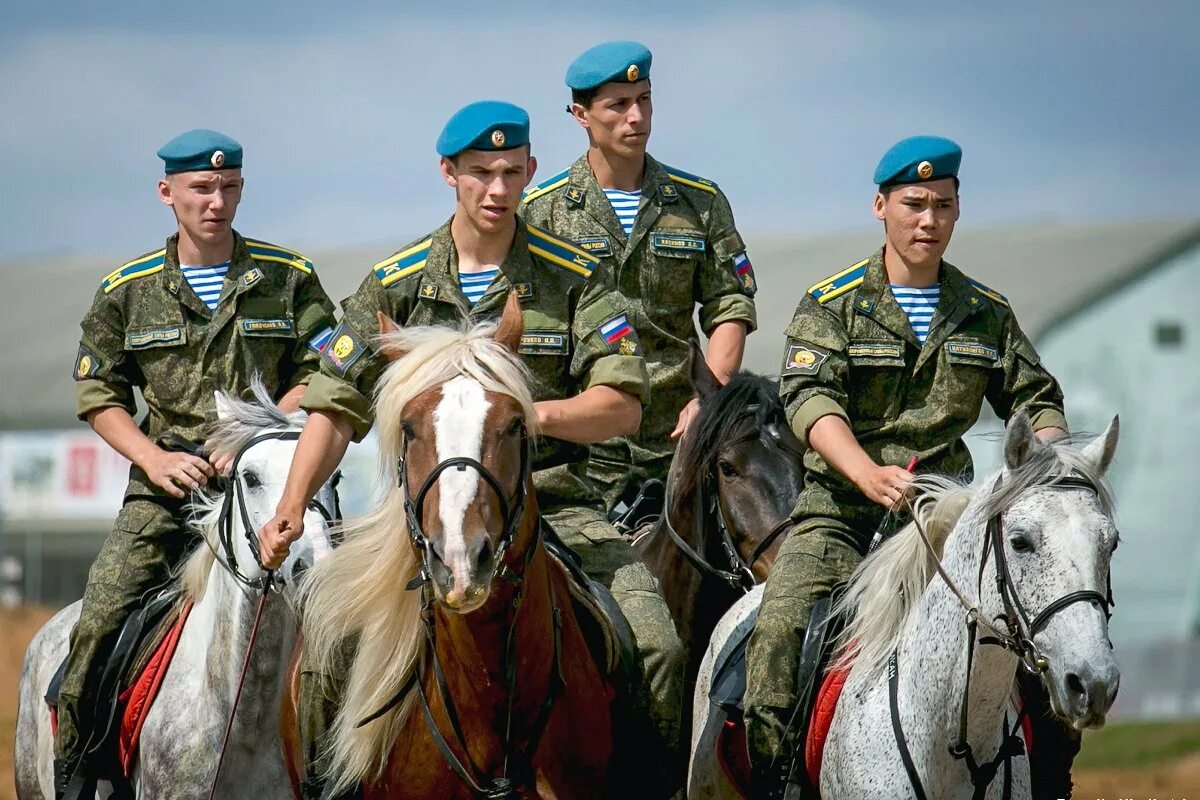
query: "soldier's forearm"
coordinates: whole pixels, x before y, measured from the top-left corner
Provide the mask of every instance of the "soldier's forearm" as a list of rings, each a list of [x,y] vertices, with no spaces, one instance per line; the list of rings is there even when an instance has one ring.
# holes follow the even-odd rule
[[[878,466],[858,443],[846,421],[837,415],[829,414],[818,419],[810,428],[808,434],[809,445],[831,466],[857,486],[865,474]]]
[[[747,335],[747,328],[744,322],[734,320],[722,323],[713,328],[710,333],[706,359],[709,368],[722,383],[726,383],[735,372],[741,367]]]
[[[160,449],[140,430],[130,414],[122,407],[107,407],[89,413],[87,419],[90,426],[111,447],[138,467],[148,471],[147,465],[150,458],[159,453]]]
[[[535,403],[541,435],[579,444],[590,444],[604,441],[615,436],[629,435],[637,431],[641,418],[641,404],[635,396],[607,385],[596,385],[573,397],[561,400],[549,400]]]
[[[353,431],[349,423],[336,413],[317,410],[311,412],[297,445],[289,471],[287,481],[278,506],[279,511],[289,511],[300,514],[340,463],[351,439]]]

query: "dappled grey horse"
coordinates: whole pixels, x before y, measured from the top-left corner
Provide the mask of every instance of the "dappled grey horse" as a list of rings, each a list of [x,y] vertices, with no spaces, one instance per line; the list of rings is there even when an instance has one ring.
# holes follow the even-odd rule
[[[256,383],[254,403],[217,395],[218,423],[208,443],[216,449],[239,454],[224,497],[194,496],[194,524],[203,540],[182,567],[174,586],[183,601],[194,603],[157,696],[144,721],[130,780],[139,797],[183,799],[208,797],[256,613],[264,573],[256,561],[256,531],[272,516],[283,489],[305,413],[281,414],[263,388]],[[306,514],[304,533],[275,577],[280,593],[267,599],[221,770],[216,797],[290,798],[291,792],[282,761],[278,732],[285,666],[294,646],[298,620],[291,605],[297,576],[330,550],[330,523],[336,508],[333,486],[324,485]],[[50,679],[65,656],[70,632],[79,615],[80,601],[61,610],[37,633],[27,650],[21,682],[15,753],[15,777],[19,800],[53,798],[53,740],[48,709],[43,697]],[[107,797],[112,787],[102,781],[97,797]]]

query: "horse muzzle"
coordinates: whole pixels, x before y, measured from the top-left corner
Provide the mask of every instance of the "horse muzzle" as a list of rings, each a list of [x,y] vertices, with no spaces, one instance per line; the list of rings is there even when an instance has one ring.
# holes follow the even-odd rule
[[[1120,673],[1114,660],[1110,657],[1100,663],[1082,662],[1060,670],[1052,669],[1049,678],[1051,702],[1055,712],[1078,730],[1102,727],[1118,693],[1120,681]]]

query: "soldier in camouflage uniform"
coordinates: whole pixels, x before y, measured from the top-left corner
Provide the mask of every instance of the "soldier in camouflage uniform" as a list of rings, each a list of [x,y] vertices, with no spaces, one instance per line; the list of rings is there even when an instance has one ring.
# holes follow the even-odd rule
[[[900,142],[885,155],[876,172],[875,216],[885,223],[885,245],[873,255],[812,286],[800,302],[789,326],[781,375],[781,393],[791,428],[807,444],[805,484],[792,515],[797,524],[780,547],[747,650],[746,729],[757,797],[778,796],[803,722],[787,725],[798,700],[796,682],[799,654],[812,605],[848,577],[862,558],[884,508],[896,507],[913,476],[902,467],[916,455],[923,471],[970,476],[973,463],[962,437],[977,419],[985,398],[1003,420],[1024,409],[1042,439],[1066,433],[1062,393],[1020,328],[1006,299],[941,259],[958,217],[958,168],[962,151],[951,141],[935,137],[918,137]],[[927,299],[923,310],[903,308],[915,292]]]
[[[569,168],[525,192],[521,214],[530,222],[571,239],[602,262],[598,274],[612,279],[632,304],[651,379],[651,398],[638,433],[592,446],[587,472],[603,490],[608,509],[631,498],[647,478],[665,480],[676,441],[699,407],[689,379],[689,343],[698,339],[693,319],[698,304],[700,326],[709,339],[706,363],[723,382],[740,367],[746,335],[756,327],[754,275],[728,201],[714,182],[664,165],[645,153],[652,117],[650,80],[651,53],[635,42],[607,42],[584,52],[567,70],[573,101],[569,110],[589,135],[589,151]]]
[[[290,542],[301,534],[304,505],[340,459],[350,438],[361,439],[373,424],[372,392],[388,360],[374,348],[378,311],[402,325],[459,325],[500,318],[510,291],[519,298],[525,327],[519,351],[530,369],[543,443],[534,457],[534,483],[542,516],[579,556],[588,575],[608,586],[635,633],[645,678],[639,699],[652,716],[659,746],[677,748],[682,676],[682,647],[655,579],[620,535],[607,523],[599,495],[584,473],[586,446],[598,436],[634,430],[650,388],[640,343],[625,301],[596,270],[597,260],[568,241],[520,220],[515,214],[518,199],[537,163],[528,153],[528,118],[524,111],[507,103],[484,102],[467,106],[449,121],[439,143],[443,176],[457,191],[458,203],[452,220],[374,266],[356,293],[343,302],[344,316],[301,403],[313,417],[299,442],[278,514],[259,532],[265,561],[282,561]],[[337,709],[335,676],[314,676],[302,670],[300,722],[307,776],[305,797],[321,796],[319,735],[329,728]],[[485,291],[474,278],[496,271]]]
[[[106,276],[81,326],[83,333],[74,369],[78,415],[133,464],[123,506],[89,574],[80,617],[72,633],[66,670],[61,684],[56,742],[55,793],[61,798],[73,773],[80,789],[96,765],[83,763],[93,724],[94,693],[107,656],[122,623],[150,591],[164,583],[194,541],[182,514],[186,491],[195,491],[228,465],[231,454],[211,454],[208,459],[178,451],[181,443],[202,452],[204,429],[216,419],[214,391],[242,392],[256,374],[287,409],[295,410],[304,385],[318,367],[317,345],[333,330],[333,308],[307,259],[287,249],[241,237],[231,226],[240,199],[242,150],[234,140],[211,131],[190,131],[161,148],[166,175],[159,185],[160,198],[177,214],[178,232],[160,249],[129,262]],[[149,411],[140,426],[135,425],[135,388],[140,390]],[[188,279],[193,268],[209,277]]]

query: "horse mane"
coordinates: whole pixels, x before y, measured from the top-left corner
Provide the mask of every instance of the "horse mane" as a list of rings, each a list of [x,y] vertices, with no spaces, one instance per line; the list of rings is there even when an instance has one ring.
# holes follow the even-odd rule
[[[252,399],[244,400],[228,393],[223,393],[223,401],[228,404],[232,413],[215,421],[207,430],[206,447],[207,452],[237,453],[249,441],[264,430],[303,427],[308,416],[302,409],[287,414],[278,407],[260,378],[256,375],[251,378],[250,392]],[[188,524],[197,532],[201,540],[185,561],[177,574],[183,601],[196,603],[203,598],[219,544],[218,527],[223,498],[197,491],[190,500]]]
[[[835,668],[863,669],[872,677],[881,674],[891,653],[896,649],[926,587],[935,572],[935,562],[921,540],[916,524],[911,521],[857,567],[844,593],[834,606],[834,613],[845,613],[848,623],[839,638]],[[980,518],[986,519],[1010,507],[1023,491],[1074,474],[1095,484],[1103,511],[1111,517],[1113,506],[1111,491],[1093,464],[1063,440],[1033,447],[1025,463],[1013,470],[1005,470],[998,490],[995,477],[987,479],[981,487],[973,487],[958,479],[933,475],[918,476],[913,484],[917,494],[912,506],[939,557],[968,506],[976,502]]]
[[[461,375],[476,379],[486,391],[512,397],[522,407],[531,436],[537,433],[527,367],[510,351],[492,338],[496,324],[486,323],[459,330],[442,327],[409,327],[380,337],[380,348],[405,353],[386,368],[377,386],[375,404],[381,473],[391,489],[371,513],[346,524],[344,542],[310,570],[301,591],[306,669],[322,674],[344,676],[343,702],[328,733],[328,759],[321,767],[337,792],[381,776],[391,750],[415,703],[412,692],[385,714],[359,728],[358,723],[393,700],[417,669],[425,652],[425,630],[421,615],[421,593],[403,588],[419,571],[419,561],[410,544],[403,497],[395,482],[396,465],[403,448],[402,414],[414,398]]]
[[[756,406],[754,425],[759,430],[776,414],[783,414],[777,381],[749,372],[738,372],[733,375],[728,382],[706,398],[702,398],[698,415],[691,428],[691,432],[680,445],[676,461],[682,467],[676,472],[678,484],[672,487],[672,494],[676,501],[691,496],[697,490],[705,472],[704,468],[731,437],[742,418],[738,412],[750,406]]]

